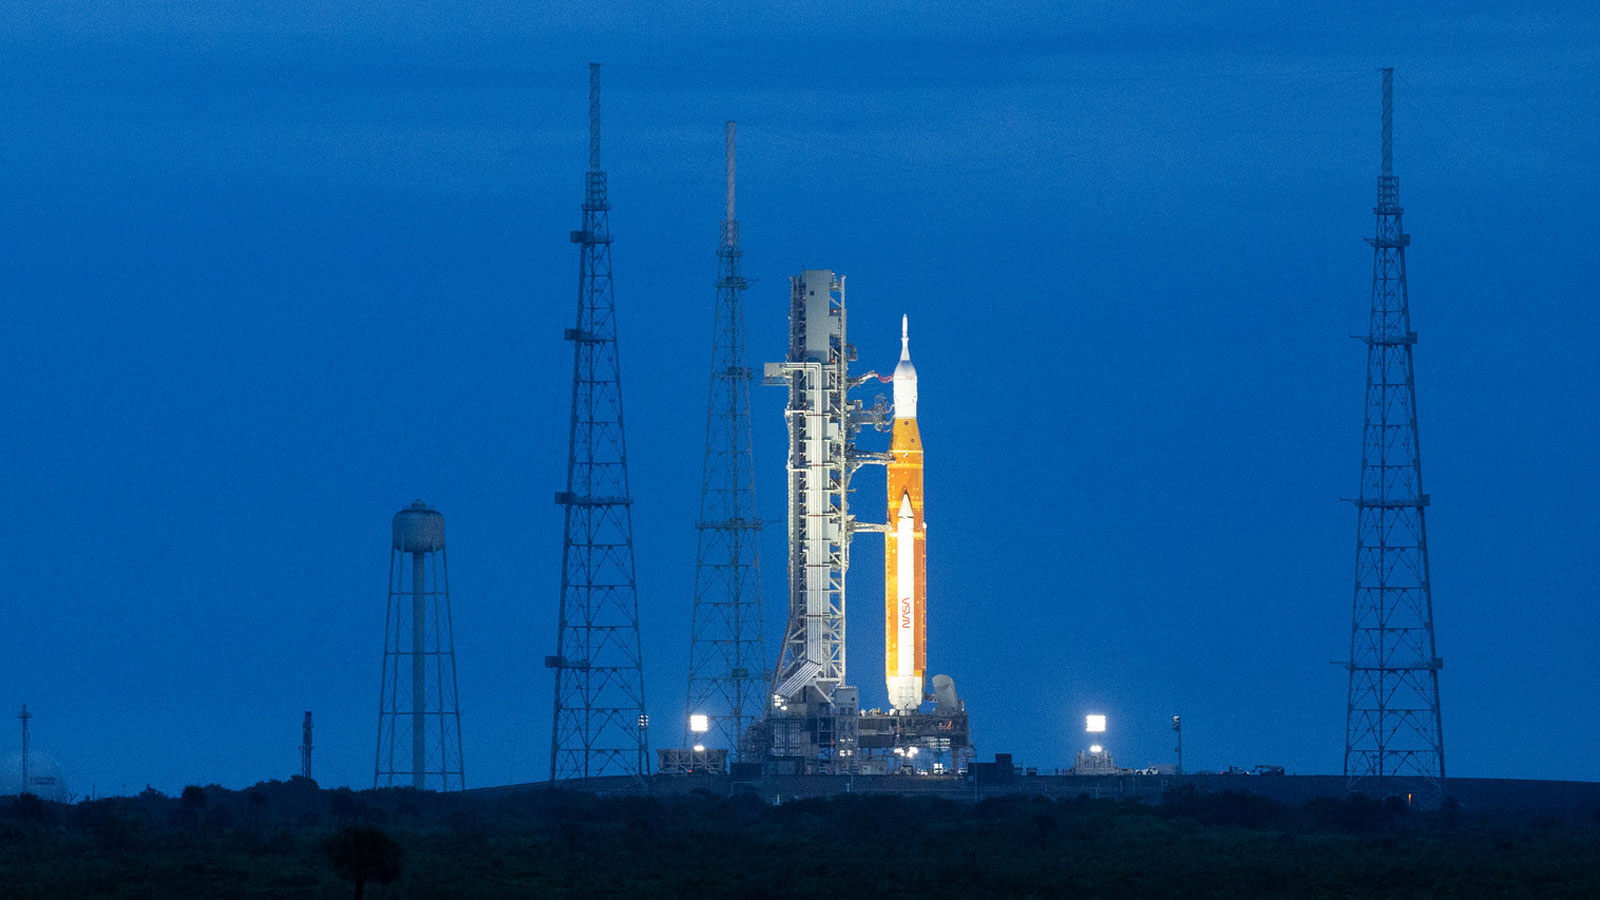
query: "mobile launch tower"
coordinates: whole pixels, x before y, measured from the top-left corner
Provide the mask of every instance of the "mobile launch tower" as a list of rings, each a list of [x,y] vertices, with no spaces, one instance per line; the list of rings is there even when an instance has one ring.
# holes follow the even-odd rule
[[[756,739],[766,744],[769,765],[798,773],[868,773],[910,768],[920,748],[960,756],[968,750],[966,716],[947,676],[934,678],[938,705],[933,715],[922,715],[925,603],[920,438],[916,436],[916,385],[904,328],[902,334],[902,364],[896,372],[894,419],[881,394],[870,408],[848,396],[865,383],[886,381],[874,372],[852,377],[849,369],[857,354],[848,337],[844,279],[827,270],[806,270],[791,280],[788,352],[785,361],[765,364],[765,383],[788,387],[788,619],[771,685],[769,710]],[[885,666],[892,710],[861,712],[859,689],[846,680],[846,583],[852,539],[859,530],[889,534],[899,555],[885,558],[891,577]],[[888,517],[885,523],[859,523],[848,509],[852,476],[867,463],[890,466]],[[859,450],[855,439],[864,426],[895,430],[890,453]],[[897,627],[902,592],[908,592],[906,629]]]
[[[808,771],[835,772],[850,770],[857,745],[859,692],[846,682],[846,575],[854,523],[848,507],[850,477],[872,456],[856,452],[854,437],[863,424],[881,424],[885,411],[881,403],[868,412],[847,394],[866,379],[852,381],[848,369],[856,350],[848,341],[844,280],[828,270],[806,270],[791,279],[788,352],[784,361],[764,366],[765,383],[789,388],[785,414],[788,427],[788,618],[773,678],[767,724],[771,731],[770,753],[774,758],[795,760]]]

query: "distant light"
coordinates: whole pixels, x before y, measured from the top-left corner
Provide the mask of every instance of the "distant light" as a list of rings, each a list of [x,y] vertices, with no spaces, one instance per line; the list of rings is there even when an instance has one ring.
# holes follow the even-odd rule
[[[702,744],[697,744],[693,746],[693,752],[698,753],[705,753],[705,746]]]
[[[1090,746],[1090,752],[1093,754],[1099,754],[1103,752],[1102,746],[1098,744],[1095,744]]]
[[[706,733],[709,729],[709,717],[705,714],[692,714],[689,718],[689,726],[691,731],[695,733]]]
[[[1102,733],[1106,731],[1106,716],[1102,714],[1091,714],[1086,716],[1086,731],[1090,733]]]
[[[638,725],[640,729],[647,729],[649,722],[649,718],[647,714],[641,714],[638,718]]]
[[[907,752],[909,756],[915,756],[918,752],[919,748],[915,747],[910,747]]]

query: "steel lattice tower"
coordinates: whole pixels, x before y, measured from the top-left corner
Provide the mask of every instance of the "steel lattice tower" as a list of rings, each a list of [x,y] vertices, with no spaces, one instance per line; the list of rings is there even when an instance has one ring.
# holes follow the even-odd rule
[[[1360,494],[1358,498],[1358,536],[1349,671],[1347,730],[1344,770],[1351,789],[1383,794],[1407,792],[1420,788],[1435,794],[1442,790],[1445,773],[1438,682],[1442,662],[1436,652],[1424,513],[1429,501],[1421,479],[1413,363],[1416,334],[1411,328],[1404,253],[1410,237],[1404,232],[1392,159],[1392,69],[1383,69],[1382,168],[1378,182],[1374,260],[1370,318]]]
[[[580,248],[580,273],[576,325],[563,334],[575,346],[566,490],[554,497],[564,508],[564,538],[557,651],[545,664],[555,670],[550,780],[620,774],[647,775],[648,746],[626,456],[611,262],[606,177],[600,166],[600,66],[590,64],[590,141],[582,229],[569,236]]]
[[[746,363],[743,294],[748,282],[740,273],[739,227],[735,214],[735,122],[725,123],[726,166],[725,217],[720,230],[712,354],[697,550],[686,716],[706,715],[706,735],[696,735],[690,725],[684,746],[699,744],[724,747],[743,760],[741,736],[764,712],[767,679],[759,564],[759,520],[755,513],[749,394],[752,372]]]
[[[419,500],[394,515],[374,788],[409,785],[418,789],[459,790],[464,788],[459,711],[443,516]],[[309,778],[311,721],[309,711],[304,722],[303,770]]]

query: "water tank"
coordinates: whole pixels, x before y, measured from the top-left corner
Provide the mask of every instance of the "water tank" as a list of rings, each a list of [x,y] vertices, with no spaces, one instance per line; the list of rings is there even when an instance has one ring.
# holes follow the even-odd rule
[[[410,553],[426,553],[444,549],[444,519],[441,513],[419,500],[395,514],[393,521],[393,546],[395,550]]]

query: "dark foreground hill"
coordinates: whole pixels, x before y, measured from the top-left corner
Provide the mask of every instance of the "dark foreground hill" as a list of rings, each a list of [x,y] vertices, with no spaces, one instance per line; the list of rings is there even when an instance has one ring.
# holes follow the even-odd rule
[[[407,790],[323,791],[304,778],[236,790],[190,788],[174,799],[154,792],[63,806],[30,798],[0,798],[0,897],[349,897],[356,888],[345,876],[367,872],[367,897],[777,898],[1174,897],[1600,897],[1600,813],[1593,809],[1544,814],[1473,812],[1452,804],[1428,813],[1357,796],[1288,806],[1242,791],[1206,794],[1184,787],[1151,804],[1128,800],[1011,796],[964,804],[935,797],[837,795],[769,805],[752,796],[601,797],[562,791],[436,795]]]

